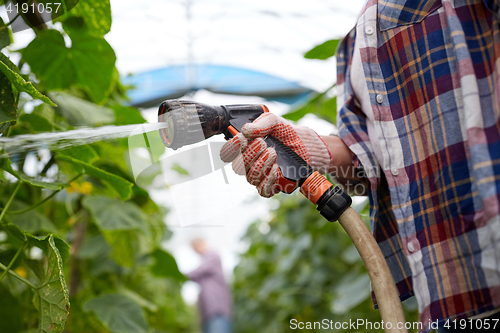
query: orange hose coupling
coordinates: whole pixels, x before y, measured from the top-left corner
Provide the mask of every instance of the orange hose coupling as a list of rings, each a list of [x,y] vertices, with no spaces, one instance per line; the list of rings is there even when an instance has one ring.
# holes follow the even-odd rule
[[[318,201],[327,190],[333,186],[324,176],[319,173],[316,171],[306,179],[302,185],[300,189],[301,193],[309,200],[316,205]]]

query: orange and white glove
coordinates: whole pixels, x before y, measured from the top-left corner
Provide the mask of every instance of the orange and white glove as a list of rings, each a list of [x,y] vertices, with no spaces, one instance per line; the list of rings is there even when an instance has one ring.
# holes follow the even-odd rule
[[[307,127],[293,125],[283,118],[267,111],[254,121],[243,126],[242,131],[224,145],[220,152],[221,159],[225,162],[233,162],[232,167],[237,174],[246,175],[248,182],[256,187],[260,195],[264,197],[270,197],[279,192],[279,179],[281,172],[276,162],[277,154],[273,147],[268,147],[263,138],[269,135],[274,137],[293,150],[299,155],[316,171],[323,173],[327,173],[331,162],[331,155],[325,143],[316,132]]]

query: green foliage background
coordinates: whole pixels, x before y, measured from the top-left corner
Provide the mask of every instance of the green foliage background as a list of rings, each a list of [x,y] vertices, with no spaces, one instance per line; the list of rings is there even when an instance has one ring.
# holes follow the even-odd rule
[[[52,154],[49,160],[41,160],[35,151],[28,153],[37,158],[36,174],[25,175],[24,168],[28,152],[0,157],[0,191],[0,332],[167,332],[194,332],[197,326],[195,310],[185,305],[180,294],[180,287],[185,278],[178,270],[175,260],[159,245],[171,236],[163,221],[166,211],[153,202],[146,191],[136,185],[128,164],[126,139],[69,148]],[[0,53],[0,130],[5,138],[17,135],[69,130],[77,126],[127,125],[146,122],[137,109],[123,106],[126,89],[120,84],[115,53],[104,37],[111,29],[111,8],[108,0],[80,0],[78,4],[68,0],[68,7],[75,6],[71,11],[57,18],[63,29],[48,28],[23,15],[37,36],[25,49],[14,51],[21,55],[21,61],[15,65],[4,53]],[[0,21],[0,48],[9,47],[13,36],[8,25]],[[26,112],[27,101],[39,100],[32,112]]]
[[[289,196],[280,195],[275,200],[279,201],[278,208],[274,210],[270,221],[258,221],[251,225],[244,238],[250,245],[248,250],[241,256],[241,260],[234,272],[233,290],[235,318],[235,332],[243,333],[258,332],[266,333],[290,331],[290,321],[294,319],[300,322],[320,322],[324,319],[342,323],[362,319],[373,323],[381,321],[379,310],[374,310],[370,294],[369,277],[358,253],[347,235],[339,224],[326,221],[316,210],[311,203],[300,195],[296,194]],[[407,322],[416,322],[418,318],[415,299],[410,299],[403,303]],[[368,207],[365,202],[354,207],[368,224]],[[345,332],[357,330],[318,330],[305,330],[322,332],[339,331]]]

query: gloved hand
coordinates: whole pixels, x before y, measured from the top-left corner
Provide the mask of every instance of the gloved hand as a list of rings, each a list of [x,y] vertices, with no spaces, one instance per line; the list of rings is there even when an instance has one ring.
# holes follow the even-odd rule
[[[296,152],[316,171],[323,173],[327,173],[331,162],[331,155],[325,143],[318,134],[308,127],[291,125],[286,119],[267,112],[257,118],[254,122],[244,125],[241,133],[239,133],[222,147],[220,154],[221,159],[225,162],[233,162],[232,167],[237,174],[246,175],[248,182],[256,186],[260,195],[269,198],[280,191],[278,184],[281,173],[276,162],[277,155],[274,148],[268,147],[263,138],[269,135],[274,137]]]

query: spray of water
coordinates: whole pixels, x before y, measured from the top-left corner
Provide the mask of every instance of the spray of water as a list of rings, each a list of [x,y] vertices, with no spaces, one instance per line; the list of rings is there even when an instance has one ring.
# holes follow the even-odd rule
[[[4,150],[3,155],[0,151],[0,157],[5,157],[8,155],[41,149],[48,149],[52,151],[58,151],[72,146],[76,146],[94,143],[99,141],[114,140],[127,137],[132,134],[135,135],[157,130],[168,127],[168,123],[162,122],[158,123],[149,123],[133,125],[115,126],[107,126],[96,128],[83,128],[62,132],[56,132],[20,135],[12,137],[0,137],[0,149]]]

